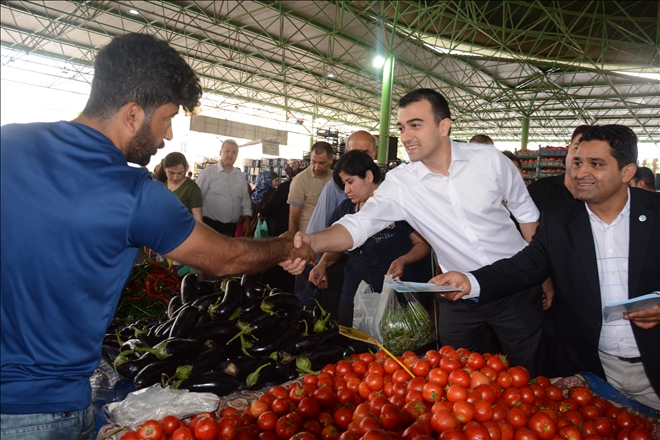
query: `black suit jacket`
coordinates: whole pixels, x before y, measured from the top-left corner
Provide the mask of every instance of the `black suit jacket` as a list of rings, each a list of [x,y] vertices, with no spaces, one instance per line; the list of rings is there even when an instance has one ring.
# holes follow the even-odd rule
[[[543,282],[548,276],[552,276],[556,293],[559,297],[556,327],[556,354],[555,365],[561,376],[568,376],[583,371],[590,371],[605,379],[605,374],[598,355],[598,345],[602,322],[602,307],[595,247],[588,215],[584,202],[575,199],[564,206],[543,213],[536,233],[530,245],[509,259],[504,259],[473,272],[481,287],[480,302],[488,302],[530,286]],[[631,187],[628,287],[630,298],[637,297],[660,289],[660,194]],[[644,330],[631,323],[645,370],[656,393],[660,396],[660,325],[648,330]]]

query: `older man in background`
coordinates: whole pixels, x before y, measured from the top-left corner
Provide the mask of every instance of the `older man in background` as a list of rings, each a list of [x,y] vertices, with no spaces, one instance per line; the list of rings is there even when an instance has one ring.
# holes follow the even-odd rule
[[[234,236],[238,222],[242,221],[244,231],[250,231],[252,212],[251,200],[248,192],[245,175],[238,168],[234,167],[238,154],[239,148],[235,140],[228,139],[223,142],[220,152],[220,160],[218,164],[204,169],[200,172],[196,182],[201,189],[203,201],[203,218],[204,222],[219,233],[230,237]]]

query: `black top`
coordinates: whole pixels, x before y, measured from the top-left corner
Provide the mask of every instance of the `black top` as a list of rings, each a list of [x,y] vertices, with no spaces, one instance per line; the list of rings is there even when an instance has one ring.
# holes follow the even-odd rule
[[[269,199],[261,207],[259,213],[266,218],[269,229],[269,237],[276,237],[288,230],[289,212],[289,206],[286,202],[288,197],[289,189],[292,180],[288,180],[279,184],[277,188]]]
[[[564,183],[565,173],[558,175],[544,178],[532,183],[528,187],[528,191],[532,199],[539,210],[541,212],[557,207],[563,206],[574,198],[570,191],[565,187]]]

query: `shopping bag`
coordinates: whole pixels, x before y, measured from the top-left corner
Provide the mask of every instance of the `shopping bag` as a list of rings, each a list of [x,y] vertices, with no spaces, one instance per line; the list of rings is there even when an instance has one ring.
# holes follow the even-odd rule
[[[395,355],[399,355],[408,350],[414,350],[430,343],[436,339],[434,328],[428,312],[419,301],[414,292],[396,292],[385,284],[382,295],[386,304],[380,322],[380,331],[383,345]]]
[[[366,281],[361,281],[354,298],[354,310],[352,327],[365,333],[373,335],[375,339],[382,343],[380,328],[380,321],[387,302],[383,301],[383,297],[379,292],[374,292],[370,285]]]
[[[269,234],[268,233],[268,227],[266,221],[260,218],[258,221],[255,229],[254,238],[268,238]]]

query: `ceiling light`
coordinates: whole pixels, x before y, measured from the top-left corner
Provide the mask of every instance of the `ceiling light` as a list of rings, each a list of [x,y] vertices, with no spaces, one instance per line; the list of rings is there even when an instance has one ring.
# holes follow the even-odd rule
[[[385,62],[385,58],[383,58],[383,57],[379,55],[375,57],[372,63],[373,67],[378,68],[378,69],[382,68]]]
[[[131,9],[127,12],[130,14],[134,15],[138,15],[141,13],[137,10],[135,9]]]
[[[335,78],[335,74],[331,72],[328,72],[326,76],[327,78],[331,79]]]

